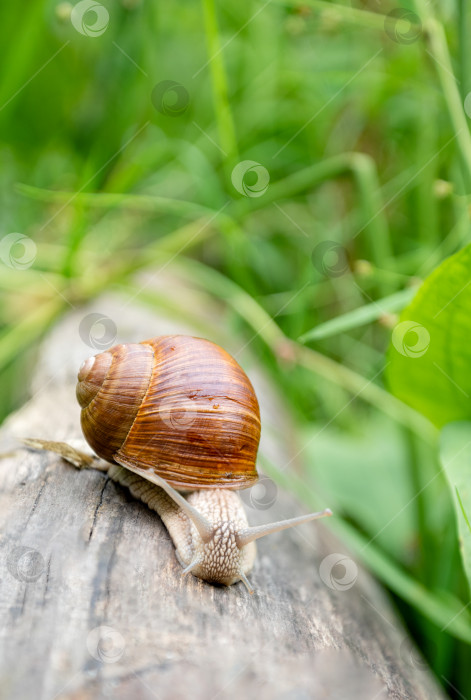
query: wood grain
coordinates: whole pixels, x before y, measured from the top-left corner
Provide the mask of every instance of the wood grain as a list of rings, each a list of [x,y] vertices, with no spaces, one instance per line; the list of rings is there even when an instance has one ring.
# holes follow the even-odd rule
[[[81,436],[73,379],[80,364],[90,352],[76,332],[83,315],[97,310],[121,321],[119,342],[174,332],[199,334],[193,328],[128,307],[124,313],[119,302],[109,297],[64,319],[45,343],[38,361],[32,399],[6,422],[2,430],[2,450],[10,453],[0,461],[1,584],[0,697],[9,699],[36,700],[110,698],[139,700],[193,698],[210,700],[245,697],[258,699],[351,698],[395,698],[432,700],[444,697],[411,643],[383,591],[319,522],[259,540],[257,564],[251,577],[256,593],[251,597],[241,583],[229,588],[213,587],[191,576],[183,579],[171,542],[159,518],[99,471],[74,469],[56,455],[20,449],[14,439],[21,436],[70,441]],[[294,453],[289,422],[279,398],[247,352],[236,356],[254,383],[262,409],[262,451],[286,464]],[[279,489],[272,505],[263,510],[248,506],[248,517],[251,525],[293,516],[306,511]],[[245,343],[219,331],[215,340],[234,353]],[[326,557],[335,554],[344,560],[326,576]],[[344,590],[336,590],[343,576],[351,576]]]

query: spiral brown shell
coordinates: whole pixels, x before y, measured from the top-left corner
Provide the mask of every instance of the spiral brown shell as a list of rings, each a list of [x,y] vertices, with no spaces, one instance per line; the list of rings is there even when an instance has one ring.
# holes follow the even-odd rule
[[[91,447],[100,457],[126,467],[152,470],[177,488],[241,488],[251,485],[258,477],[255,464],[260,436],[260,418],[258,402],[253,388],[244,371],[228,353],[215,344],[205,339],[177,335],[156,337],[136,344],[118,345],[85,361],[78,374],[77,398],[81,407],[81,424],[84,435]]]

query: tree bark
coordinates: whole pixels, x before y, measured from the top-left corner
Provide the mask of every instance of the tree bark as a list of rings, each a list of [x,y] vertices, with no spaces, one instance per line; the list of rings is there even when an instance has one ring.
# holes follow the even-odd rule
[[[202,335],[200,325],[197,329],[129,307],[123,311],[119,302],[109,297],[89,308],[71,314],[56,327],[42,346],[30,401],[7,421],[2,430],[2,448],[11,452],[0,461],[1,587],[0,697],[25,700],[112,698],[138,700],[176,698],[344,698],[368,700],[382,697],[431,700],[444,697],[406,634],[382,589],[351,557],[348,551],[318,522],[259,540],[256,565],[250,577],[256,593],[251,597],[241,583],[228,588],[211,586],[191,576],[183,578],[171,541],[158,516],[99,471],[75,469],[55,454],[23,450],[14,439],[24,437],[72,441],[80,437],[79,410],[74,393],[74,377],[83,358],[97,352],[81,341],[77,331],[81,319],[96,310],[118,320],[123,342],[174,332]],[[263,436],[261,450],[280,464],[287,464],[296,452],[282,402],[247,352],[237,357],[253,381],[261,404]],[[272,494],[261,508],[248,491],[244,496],[251,525],[301,514],[307,510],[268,481]],[[232,352],[245,344],[220,329],[211,337]]]

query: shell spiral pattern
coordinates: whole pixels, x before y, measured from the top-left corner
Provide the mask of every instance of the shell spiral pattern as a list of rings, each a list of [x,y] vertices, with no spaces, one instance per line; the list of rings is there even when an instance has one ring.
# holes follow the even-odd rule
[[[258,402],[250,380],[238,364],[224,349],[205,339],[175,335],[157,337],[140,343],[118,345],[85,361],[78,373],[77,398],[82,408],[81,419],[83,433],[91,447],[100,457],[130,469],[137,468],[153,471],[178,489],[230,488],[235,489],[250,486],[258,477],[255,464],[260,437],[260,416]]]

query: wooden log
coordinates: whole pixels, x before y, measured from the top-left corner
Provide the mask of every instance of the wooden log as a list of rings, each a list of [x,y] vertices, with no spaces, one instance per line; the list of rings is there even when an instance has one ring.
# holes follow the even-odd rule
[[[38,358],[32,399],[6,422],[2,430],[2,450],[10,453],[0,461],[1,585],[0,697],[9,699],[34,700],[109,698],[127,699],[224,698],[372,698],[437,699],[444,697],[401,625],[384,592],[321,523],[313,523],[259,540],[257,562],[250,578],[256,593],[251,597],[241,583],[228,588],[211,586],[191,576],[183,578],[170,538],[158,517],[99,471],[76,470],[56,455],[18,448],[18,436],[71,441],[80,437],[79,411],[74,394],[75,373],[83,358],[96,352],[80,340],[78,330],[81,320],[93,311],[119,320],[121,342],[174,332],[201,335],[201,327],[194,328],[129,307],[122,311],[119,301],[109,298],[65,318],[51,333]],[[261,405],[263,433],[261,449],[279,464],[287,464],[295,453],[289,421],[282,402],[247,351],[237,357],[253,380]],[[250,492],[244,495],[250,523],[257,524],[300,514],[307,510],[269,482],[272,495],[260,504]],[[234,353],[245,343],[220,330],[212,338]]]

